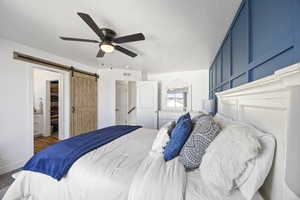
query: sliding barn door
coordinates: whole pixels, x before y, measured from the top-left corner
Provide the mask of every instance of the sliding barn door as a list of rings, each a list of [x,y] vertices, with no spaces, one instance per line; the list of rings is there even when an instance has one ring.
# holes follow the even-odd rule
[[[71,82],[71,135],[74,136],[82,134],[91,131],[96,130],[97,126],[97,79],[93,76],[88,75],[76,72],[73,72]]]

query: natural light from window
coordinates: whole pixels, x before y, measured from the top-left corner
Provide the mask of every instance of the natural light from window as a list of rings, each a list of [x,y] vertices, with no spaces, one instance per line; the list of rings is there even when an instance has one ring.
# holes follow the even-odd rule
[[[171,110],[185,110],[187,106],[187,88],[181,88],[177,89],[169,89],[167,92],[167,108]]]

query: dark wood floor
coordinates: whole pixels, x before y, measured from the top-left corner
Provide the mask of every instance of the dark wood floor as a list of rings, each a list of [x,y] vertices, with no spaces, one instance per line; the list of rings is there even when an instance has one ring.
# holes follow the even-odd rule
[[[59,141],[57,135],[58,134],[52,134],[52,135],[48,137],[40,136],[34,138],[34,152],[36,153],[47,147],[56,143]]]

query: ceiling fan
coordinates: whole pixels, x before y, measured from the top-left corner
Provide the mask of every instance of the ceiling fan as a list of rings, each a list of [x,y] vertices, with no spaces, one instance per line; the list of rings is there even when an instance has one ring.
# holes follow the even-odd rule
[[[141,33],[138,33],[130,35],[119,37],[116,38],[116,32],[110,29],[106,28],[99,28],[90,15],[83,13],[78,12],[80,13],[76,13],[81,17],[82,20],[86,22],[91,29],[95,32],[100,39],[100,41],[96,40],[85,39],[77,38],[63,37],[59,37],[63,40],[72,41],[86,42],[95,43],[99,43],[99,47],[100,47],[97,57],[104,57],[105,53],[110,53],[114,51],[115,50],[117,50],[127,55],[132,57],[136,57],[138,55],[137,54],[133,52],[118,45],[116,44],[119,44],[138,41],[145,40],[145,36]]]

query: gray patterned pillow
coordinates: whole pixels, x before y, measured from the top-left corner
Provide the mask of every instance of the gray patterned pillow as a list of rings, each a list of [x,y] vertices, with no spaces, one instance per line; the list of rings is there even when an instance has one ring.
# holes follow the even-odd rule
[[[193,130],[190,136],[181,151],[179,157],[180,162],[184,165],[186,169],[194,169],[199,167],[201,163],[203,155],[205,154],[205,152],[209,145],[215,138],[219,133],[221,129],[211,116],[207,115],[201,115],[198,119],[194,121],[194,125]]]
[[[194,126],[199,119],[200,118],[204,115],[208,115],[202,112],[198,112],[200,113],[196,115],[192,118],[192,120],[193,128]]]

